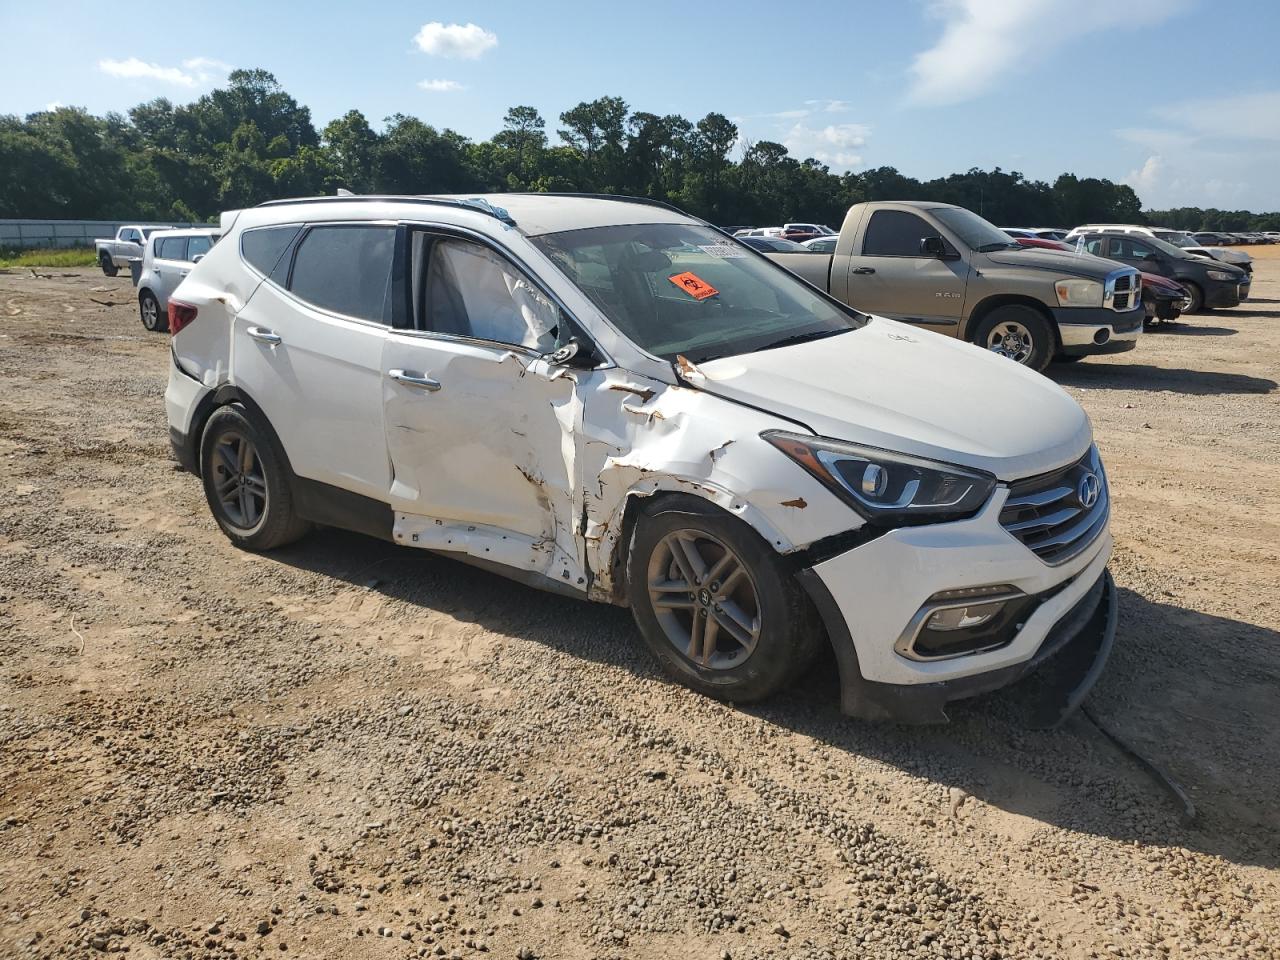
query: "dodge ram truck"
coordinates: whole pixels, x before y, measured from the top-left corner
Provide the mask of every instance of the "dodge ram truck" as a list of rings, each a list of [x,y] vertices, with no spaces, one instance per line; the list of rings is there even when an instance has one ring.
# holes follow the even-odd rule
[[[903,321],[973,343],[1041,372],[1053,360],[1075,360],[1091,354],[1123,352],[1134,348],[1144,326],[1140,276],[1136,269],[1094,256],[1022,246],[994,225],[965,208],[932,201],[864,202],[847,211],[834,253],[771,253],[766,255],[813,285],[861,311]]]
[[[149,225],[122,225],[113,238],[101,238],[94,241],[97,260],[104,274],[108,276],[115,276],[120,268],[128,268],[129,259],[142,259],[146,240],[154,231],[171,229],[169,227]]]

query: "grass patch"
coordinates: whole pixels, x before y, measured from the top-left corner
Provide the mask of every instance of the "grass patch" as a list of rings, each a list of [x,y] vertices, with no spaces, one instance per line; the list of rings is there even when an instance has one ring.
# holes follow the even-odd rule
[[[91,248],[77,248],[75,249],[32,249],[23,251],[0,249],[0,268],[45,267],[73,267],[92,266],[97,263],[95,250]]]

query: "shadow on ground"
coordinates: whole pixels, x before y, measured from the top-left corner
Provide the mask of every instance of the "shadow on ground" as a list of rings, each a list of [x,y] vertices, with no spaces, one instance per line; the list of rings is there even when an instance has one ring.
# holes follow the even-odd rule
[[[1116,652],[1089,702],[1093,714],[1187,787],[1201,812],[1196,825],[1184,825],[1171,798],[1079,714],[1055,731],[1032,731],[1023,724],[1025,685],[953,706],[949,726],[918,728],[861,722],[841,715],[833,657],[820,664],[791,689],[765,703],[744,709],[766,722],[963,791],[995,808],[1045,823],[1143,845],[1182,845],[1244,864],[1280,867],[1280,830],[1274,798],[1280,793],[1275,691],[1280,684],[1280,632],[1159,602],[1122,588]],[[478,624],[491,631],[624,670],[649,682],[671,683],[677,696],[699,696],[665,679],[648,653],[626,610],[545,593],[446,558],[339,531],[322,529],[299,545],[272,553],[274,560]]]
[[[1146,327],[1143,335],[1201,336],[1223,337],[1238,335],[1238,329],[1227,327],[1198,325],[1193,322],[1176,321],[1172,323],[1164,322]]]
[[[1072,365],[1052,365],[1046,373],[1060,385],[1097,389],[1167,391],[1189,394],[1267,394],[1278,388],[1275,380],[1243,374],[1161,367],[1145,364],[1090,364],[1086,362]]]

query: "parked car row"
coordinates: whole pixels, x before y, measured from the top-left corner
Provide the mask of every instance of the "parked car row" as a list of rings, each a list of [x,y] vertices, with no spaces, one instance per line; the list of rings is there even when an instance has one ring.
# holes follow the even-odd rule
[[[1140,280],[1134,267],[1085,255],[1020,246],[973,212],[943,204],[870,203],[850,209],[831,253],[759,253],[700,220],[653,201],[520,194],[485,197],[345,197],[276,202],[223,215],[221,235],[168,300],[172,345],[165,403],[175,458],[201,479],[212,516],[235,546],[264,551],[298,540],[316,523],[356,530],[407,547],[440,552],[555,592],[628,606],[654,657],[679,681],[716,698],[752,702],[776,693],[829,646],[836,653],[843,710],[860,718],[944,721],[949,701],[995,690],[1037,671],[1038,724],[1053,725],[1076,708],[1101,673],[1115,637],[1118,597],[1110,576],[1109,487],[1087,415],[1063,389],[1032,371],[1058,352],[1130,349],[1141,329]],[[959,338],[933,337],[887,315]]]

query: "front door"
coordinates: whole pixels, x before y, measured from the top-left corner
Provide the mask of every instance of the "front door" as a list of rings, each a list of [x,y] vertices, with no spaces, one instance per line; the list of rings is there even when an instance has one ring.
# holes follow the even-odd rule
[[[438,550],[452,551],[553,578],[576,590],[585,589],[575,519],[580,514],[576,447],[581,415],[577,380],[589,375],[550,365],[542,356],[554,349],[560,310],[521,271],[493,249],[477,241],[421,229],[405,229],[409,315],[386,338],[382,361],[385,432],[393,474],[389,499],[396,514],[396,541]]]
[[[969,265],[962,259],[941,259],[919,253],[923,238],[938,236],[938,230],[917,214],[895,210],[878,210],[873,213],[863,233],[861,252],[850,257],[848,265],[848,302],[857,309],[930,328],[954,335],[963,314]]]
[[[1128,235],[1108,237],[1109,258],[1120,261],[1141,271],[1167,276],[1171,276],[1173,272],[1168,258],[1161,255],[1156,249],[1141,238]]]

